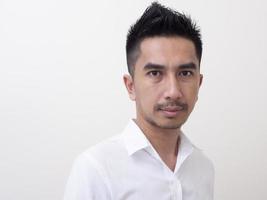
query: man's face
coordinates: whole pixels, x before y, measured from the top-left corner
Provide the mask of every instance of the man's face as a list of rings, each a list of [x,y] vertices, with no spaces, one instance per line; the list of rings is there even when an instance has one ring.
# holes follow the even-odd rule
[[[195,47],[192,41],[181,37],[152,37],[143,40],[140,45],[140,53],[138,58],[134,67],[134,77],[124,76],[124,80],[130,96],[130,98],[136,102],[137,120],[140,123],[149,123],[150,125],[165,129],[176,129],[181,127],[187,119],[193,109],[198,97],[198,93],[202,80],[202,76],[199,70],[199,61],[197,57]]]

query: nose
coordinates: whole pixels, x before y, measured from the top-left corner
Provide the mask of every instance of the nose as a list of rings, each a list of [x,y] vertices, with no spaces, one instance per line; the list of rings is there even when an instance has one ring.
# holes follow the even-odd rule
[[[178,78],[174,76],[170,76],[166,81],[165,90],[164,95],[165,99],[174,100],[176,100],[182,97],[182,94],[180,85],[177,79]]]

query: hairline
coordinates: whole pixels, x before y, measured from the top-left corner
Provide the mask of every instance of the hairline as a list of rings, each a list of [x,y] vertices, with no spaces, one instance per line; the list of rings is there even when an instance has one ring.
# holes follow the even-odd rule
[[[201,59],[201,55],[198,55],[197,51],[197,47],[194,41],[190,38],[182,35],[174,34],[155,34],[157,35],[147,36],[140,38],[132,48],[133,49],[129,51],[127,57],[129,58],[130,57],[130,60],[134,60],[134,62],[128,62],[128,58],[127,60],[127,63],[129,70],[130,68],[129,72],[132,77],[134,77],[135,66],[138,59],[140,55],[141,51],[140,46],[141,48],[141,43],[145,40],[151,38],[161,37],[166,38],[183,38],[188,40],[192,42],[194,46],[196,55],[199,63],[199,69],[200,67]],[[131,56],[129,55],[133,54],[135,55]]]

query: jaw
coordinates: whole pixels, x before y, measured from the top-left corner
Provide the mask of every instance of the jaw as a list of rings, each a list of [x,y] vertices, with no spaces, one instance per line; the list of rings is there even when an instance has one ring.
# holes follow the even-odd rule
[[[177,130],[180,130],[182,126],[186,121],[188,116],[186,111],[181,111],[177,116],[173,117],[167,117],[162,114],[161,111],[154,111],[154,113],[150,115],[139,114],[141,113],[137,111],[137,115],[136,120],[139,126],[146,127],[146,129],[150,129],[152,132],[152,130],[156,132],[167,132],[171,131],[171,132],[175,131],[177,134]]]

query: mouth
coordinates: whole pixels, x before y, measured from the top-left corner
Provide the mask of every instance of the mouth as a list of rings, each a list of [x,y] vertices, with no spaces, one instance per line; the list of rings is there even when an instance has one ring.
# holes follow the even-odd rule
[[[162,108],[158,109],[165,115],[163,116],[170,117],[174,117],[178,116],[179,113],[184,110],[182,106],[169,106],[167,107]]]

